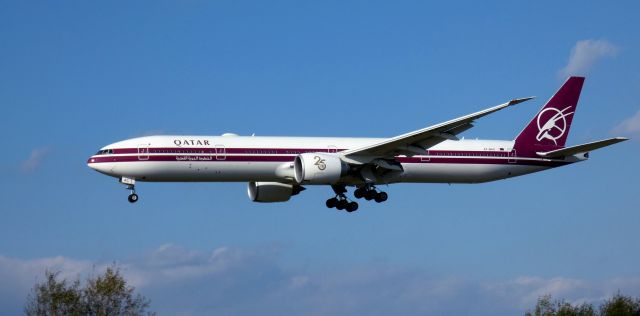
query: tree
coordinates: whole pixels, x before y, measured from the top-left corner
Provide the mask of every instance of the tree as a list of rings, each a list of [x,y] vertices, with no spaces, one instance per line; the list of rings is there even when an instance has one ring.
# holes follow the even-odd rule
[[[36,284],[27,298],[27,302],[24,309],[26,315],[50,316],[59,315],[91,315],[95,316],[118,315],[125,315],[129,316],[153,314],[147,311],[150,301],[139,294],[134,294],[135,288],[127,285],[125,280],[117,267],[113,266],[107,268],[104,273],[93,278],[88,278],[84,287],[80,287],[80,281],[76,280],[69,284],[66,280],[58,280],[59,272],[54,273],[49,271],[45,272],[46,281]]]
[[[75,280],[72,284],[68,285],[66,280],[58,281],[59,272],[55,273],[47,270],[45,273],[46,280],[42,283],[36,284],[27,299],[27,303],[25,307],[25,314],[30,315],[82,315],[81,293],[79,286],[79,281]]]
[[[640,298],[633,299],[632,297],[624,296],[619,292],[610,299],[604,302],[600,307],[600,315],[605,316],[640,316]]]
[[[585,303],[575,306],[564,300],[557,300],[553,301],[550,295],[539,297],[533,314],[529,311],[524,315],[529,316],[596,316],[593,306],[590,304]]]
[[[575,306],[564,300],[552,300],[550,295],[543,296],[538,299],[534,312],[527,311],[525,316],[640,316],[640,298],[633,299],[632,297],[625,296],[619,293],[619,292],[610,299],[603,302],[599,307],[599,312],[597,313],[591,304],[585,303]]]

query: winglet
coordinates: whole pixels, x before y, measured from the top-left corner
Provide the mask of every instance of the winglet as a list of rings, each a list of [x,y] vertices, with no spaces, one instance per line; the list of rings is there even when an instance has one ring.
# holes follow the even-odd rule
[[[531,96],[531,97],[522,98],[514,99],[508,102],[508,106],[510,106],[518,104],[532,99],[536,98],[535,96]]]

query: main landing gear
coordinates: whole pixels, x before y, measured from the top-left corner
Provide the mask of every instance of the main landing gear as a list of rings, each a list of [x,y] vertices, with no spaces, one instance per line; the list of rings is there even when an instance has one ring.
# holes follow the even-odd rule
[[[347,191],[345,185],[332,185],[332,189],[335,191],[336,196],[327,200],[325,205],[329,208],[335,208],[339,210],[346,210],[349,212],[357,211],[358,207],[358,203],[354,201],[350,201],[345,194]],[[366,200],[374,200],[378,203],[384,202],[388,199],[388,195],[386,192],[378,191],[374,185],[370,184],[367,184],[354,190],[354,197],[358,199],[364,198]]]
[[[135,191],[135,179],[124,177],[120,178],[120,182],[127,185],[127,190],[131,191],[130,192],[128,196],[128,200],[130,203],[134,203],[138,201],[138,196]]]
[[[378,191],[374,185],[368,184],[366,186],[360,187],[354,191],[354,196],[358,199],[365,198],[365,200],[374,200],[378,203],[385,202],[388,198],[388,194],[382,191]]]
[[[357,210],[358,208],[358,203],[353,201],[349,201],[344,194],[339,194],[335,197],[331,198],[326,201],[326,206],[329,208],[334,208],[334,207],[339,210],[345,210],[348,212],[353,212]]]
[[[345,186],[340,186],[332,185],[332,188],[336,194],[336,196],[327,200],[325,205],[329,208],[335,208],[339,210],[345,210],[348,212],[355,212],[358,208],[358,203],[354,201],[349,201],[345,194],[347,191]]]

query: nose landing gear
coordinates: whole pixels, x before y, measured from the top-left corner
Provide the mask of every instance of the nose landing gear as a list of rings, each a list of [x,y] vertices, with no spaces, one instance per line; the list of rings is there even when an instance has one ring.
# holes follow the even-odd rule
[[[135,179],[131,178],[123,177],[120,180],[120,182],[127,185],[127,190],[131,191],[130,192],[128,196],[128,200],[130,203],[134,203],[138,201],[139,198],[135,191]]]
[[[131,203],[135,203],[138,199],[138,195],[134,193],[133,193],[128,196],[128,201]]]

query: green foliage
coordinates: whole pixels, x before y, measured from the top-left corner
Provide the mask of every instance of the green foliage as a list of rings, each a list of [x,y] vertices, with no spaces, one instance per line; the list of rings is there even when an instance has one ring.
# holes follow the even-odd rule
[[[596,315],[592,305],[585,303],[574,306],[564,300],[558,300],[552,301],[551,296],[547,295],[539,298],[533,314],[529,311],[524,315],[529,316],[594,316]]]
[[[602,303],[597,313],[592,304],[585,303],[575,306],[564,300],[552,300],[551,296],[547,295],[539,298],[537,303],[533,312],[527,311],[524,316],[640,316],[640,298],[634,299],[617,293],[614,297]]]
[[[79,281],[75,280],[72,284],[68,285],[66,280],[58,281],[59,272],[45,271],[46,282],[36,284],[27,299],[27,303],[25,307],[25,314],[30,315],[81,315],[83,310],[81,302],[81,291],[79,288]]]
[[[607,316],[640,316],[640,298],[633,299],[633,298],[621,295],[618,291],[618,293],[608,300],[603,303],[600,307],[600,315]]]
[[[28,297],[24,311],[26,315],[50,316],[59,315],[91,315],[95,316],[118,315],[125,315],[130,316],[152,314],[146,311],[149,306],[149,300],[139,294],[134,294],[134,288],[127,285],[125,280],[116,267],[108,267],[104,273],[93,278],[89,278],[84,287],[80,287],[80,280],[75,280],[70,284],[65,280],[58,280],[59,272],[54,273],[49,271],[45,272],[46,281],[35,285]]]

